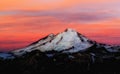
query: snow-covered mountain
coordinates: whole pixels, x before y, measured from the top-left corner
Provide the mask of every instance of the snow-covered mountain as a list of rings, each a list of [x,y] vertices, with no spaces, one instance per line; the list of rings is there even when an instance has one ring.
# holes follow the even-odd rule
[[[81,34],[76,31],[72,29],[66,29],[65,31],[58,34],[57,35],[51,34],[35,42],[24,48],[13,51],[8,54],[6,53],[2,54],[4,53],[0,53],[0,57],[5,58],[7,57],[10,58],[10,56],[7,56],[3,57],[3,55],[11,55],[20,56],[24,54],[28,53],[35,50],[40,50],[38,51],[43,52],[54,51],[64,53],[71,53],[84,52],[89,50],[89,49],[94,47],[94,49],[100,48],[104,48],[105,49],[100,51],[112,52],[110,53],[116,52],[120,52],[120,46],[112,46],[104,44],[101,44],[91,40]],[[95,49],[94,51],[96,51]]]
[[[74,30],[70,29],[66,29],[65,31],[56,35],[52,34],[51,34],[44,38],[39,40],[39,41],[36,42],[25,48],[13,51],[13,52],[15,55],[19,55],[23,54],[27,52],[30,52],[34,50],[40,50],[42,52],[55,50],[53,51],[60,51],[68,53],[74,53],[80,51],[84,51],[88,48],[94,45],[90,42],[90,40]]]

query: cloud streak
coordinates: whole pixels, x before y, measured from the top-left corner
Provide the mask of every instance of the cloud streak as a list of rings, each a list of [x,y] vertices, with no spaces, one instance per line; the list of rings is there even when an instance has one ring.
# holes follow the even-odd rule
[[[75,13],[67,12],[63,12],[57,11],[59,12],[51,11],[18,11],[20,12],[16,11],[11,12],[7,11],[8,12],[1,12],[0,14],[5,13],[2,15],[20,15],[17,17],[25,17],[26,18],[27,17],[32,18],[30,17],[36,18],[34,17],[38,18],[39,17],[50,17],[60,20],[58,21],[69,22],[85,22],[83,23],[87,22],[91,22],[102,21],[106,20],[105,21],[110,19],[117,18],[117,17],[112,15],[111,13],[107,12],[91,12],[93,13],[89,12],[79,12]],[[44,18],[43,19],[42,21],[40,20],[35,20],[33,19],[34,22],[38,21],[42,22],[43,21],[44,22],[45,21],[46,22],[44,19]],[[49,20],[51,19],[47,18],[49,19],[47,22],[49,22]]]

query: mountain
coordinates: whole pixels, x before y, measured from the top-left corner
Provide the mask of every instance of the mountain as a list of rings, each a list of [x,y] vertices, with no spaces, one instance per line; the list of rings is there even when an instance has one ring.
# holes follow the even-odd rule
[[[31,74],[36,73],[47,73],[47,72],[51,73],[55,73],[59,72],[60,73],[83,72],[87,72],[91,73],[96,72],[111,72],[115,73],[116,72],[120,72],[120,65],[119,66],[120,60],[120,46],[115,46],[99,43],[98,43],[95,41],[89,39],[76,31],[72,29],[66,29],[65,31],[58,34],[57,35],[51,34],[35,42],[24,48],[16,50],[9,52],[0,52],[0,69],[1,73],[5,74],[10,73],[18,73],[22,74],[26,73]],[[117,68],[118,66],[119,68]]]
[[[79,52],[83,52],[87,50],[87,48],[89,48],[93,46],[95,43],[98,47],[102,47],[106,48],[106,51],[111,52],[119,52],[117,48],[120,48],[118,47],[113,47],[109,45],[102,44],[96,43],[97,42],[91,40],[87,38],[81,34],[77,32],[74,30],[70,29],[66,29],[65,31],[61,33],[56,35],[52,34],[49,35],[44,38],[37,41],[33,43],[29,46],[25,48],[13,51],[14,54],[17,55],[21,55],[27,52],[30,52],[34,50],[40,50],[41,52],[52,51],[52,50],[64,53],[72,53]]]
[[[89,39],[88,39],[74,30],[70,29],[66,29],[65,31],[61,33],[56,35],[52,34],[51,34],[44,38],[39,40],[40,41],[35,42],[29,46],[25,48],[18,50],[14,51],[13,53],[17,55],[19,55],[23,54],[27,52],[30,52],[34,50],[40,50],[41,52],[52,51],[52,50],[65,53],[74,53],[80,51],[84,51],[88,48],[92,46],[93,44],[89,42]]]

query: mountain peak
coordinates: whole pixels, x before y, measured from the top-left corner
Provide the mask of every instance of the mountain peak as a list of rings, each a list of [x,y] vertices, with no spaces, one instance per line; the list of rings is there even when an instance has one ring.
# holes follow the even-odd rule
[[[65,32],[74,32],[77,31],[71,28],[67,28],[66,30],[65,28]]]

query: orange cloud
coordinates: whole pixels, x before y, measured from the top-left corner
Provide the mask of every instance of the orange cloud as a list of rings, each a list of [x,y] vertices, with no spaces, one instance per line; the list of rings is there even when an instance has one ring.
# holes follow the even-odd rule
[[[44,0],[18,0],[20,1],[16,0],[2,0],[0,3],[0,10],[46,10],[57,9],[61,9],[62,7],[62,9],[76,5],[83,4],[87,4],[88,5],[92,3],[98,4],[96,3],[100,4],[98,3],[114,2],[114,0],[86,0],[88,1],[82,0],[60,0],[56,1],[58,0],[54,1],[54,0],[52,2],[52,0],[48,2],[46,1],[48,0],[42,1]]]

